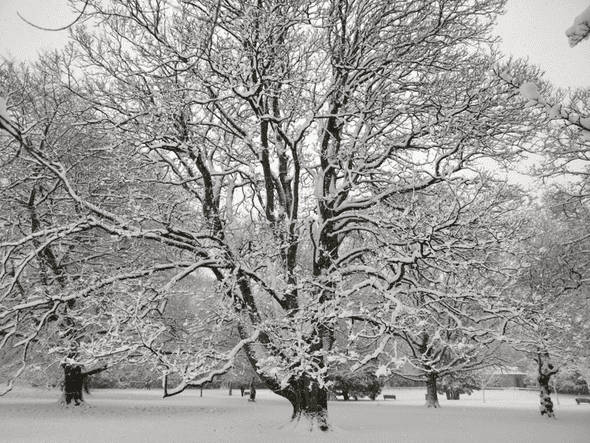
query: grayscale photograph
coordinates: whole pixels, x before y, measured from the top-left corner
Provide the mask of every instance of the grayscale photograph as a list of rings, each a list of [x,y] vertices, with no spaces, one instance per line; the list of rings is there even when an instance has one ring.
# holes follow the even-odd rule
[[[0,443],[374,443],[590,443],[590,0],[0,0]]]

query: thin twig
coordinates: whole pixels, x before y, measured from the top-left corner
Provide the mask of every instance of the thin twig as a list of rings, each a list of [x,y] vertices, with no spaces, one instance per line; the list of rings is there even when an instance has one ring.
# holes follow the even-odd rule
[[[89,3],[89,0],[86,0],[84,6],[82,10],[78,16],[73,22],[66,26],[59,28],[54,28],[56,29],[42,27],[34,24],[26,19],[17,11],[17,15],[25,22],[31,26],[38,29],[46,31],[60,31],[65,30],[71,27],[80,20],[80,19],[83,15]]]

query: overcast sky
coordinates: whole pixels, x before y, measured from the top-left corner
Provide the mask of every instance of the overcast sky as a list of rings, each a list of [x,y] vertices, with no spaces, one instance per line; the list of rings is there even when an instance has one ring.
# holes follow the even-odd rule
[[[529,58],[530,62],[541,67],[546,73],[548,78],[556,85],[562,87],[590,87],[590,41],[587,40],[570,49],[565,30],[573,25],[575,17],[584,11],[590,4],[590,0],[507,0],[507,13],[499,18],[496,32],[502,39],[501,48],[505,53],[512,54],[517,57]]]
[[[507,14],[499,19],[497,33],[502,39],[501,47],[505,53],[512,54],[518,57],[529,57],[531,62],[538,65],[546,72],[549,79],[559,87],[590,87],[590,41],[583,42],[574,48],[570,48],[564,31],[573,24],[574,18],[590,5],[590,0],[507,0]],[[18,11],[27,19],[43,27],[62,27],[76,18],[69,8],[67,0],[0,0],[0,55],[11,54],[20,59],[30,59],[35,57],[38,50],[44,48],[51,48],[63,45],[67,38],[67,31],[49,32],[35,29],[25,23],[16,15]]]

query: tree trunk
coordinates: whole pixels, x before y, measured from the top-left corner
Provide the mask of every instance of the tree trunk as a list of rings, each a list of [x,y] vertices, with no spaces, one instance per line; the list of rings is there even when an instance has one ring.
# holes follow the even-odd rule
[[[85,372],[82,371],[82,366],[63,363],[62,367],[64,371],[64,382],[62,395],[58,404],[67,406],[73,403],[76,406],[86,405],[83,396],[83,391],[89,392],[87,383],[89,376],[102,372],[108,369],[107,365]]]
[[[446,398],[449,400],[460,400],[460,394],[458,390],[456,389],[448,389],[446,392]]]
[[[428,373],[426,383],[427,388],[426,399],[426,406],[436,408],[441,407],[438,400],[437,389],[437,373]]]
[[[251,402],[255,402],[256,394],[256,392],[255,383],[253,379],[250,385],[250,397],[248,401]]]
[[[81,366],[77,365],[63,364],[62,366],[64,370],[64,380],[62,396],[59,403],[63,405],[67,406],[73,403],[76,407],[84,404],[83,394],[84,386],[84,381],[86,377],[83,373]]]
[[[558,371],[554,366],[547,351],[538,352],[537,356],[538,370],[538,375],[537,379],[540,387],[540,409],[541,415],[546,415],[551,418],[556,418],[553,409],[553,404],[550,393],[550,382],[551,376],[557,373]]]
[[[233,385],[231,381],[229,384],[229,396],[232,396]]]
[[[310,431],[319,430],[325,432],[330,431],[330,427],[328,423],[328,389],[319,387],[318,383],[304,376],[296,380],[291,383],[290,395],[287,397],[293,407],[292,424],[298,427],[302,426]]]
[[[559,395],[558,394],[557,388],[558,380],[557,382],[557,377],[553,377],[553,379],[551,383],[556,399],[557,405],[560,405]]]
[[[297,430],[315,431],[319,430],[323,432],[331,431],[331,427],[328,423],[328,389],[325,387],[320,387],[317,382],[305,374],[303,374],[297,378],[292,377],[286,389],[275,378],[263,375],[258,373],[265,385],[275,393],[285,398],[291,403],[293,410],[290,424],[284,427],[298,428]],[[257,361],[251,347],[248,343],[244,348],[251,365],[255,370],[257,367]],[[317,361],[321,364],[321,358]]]

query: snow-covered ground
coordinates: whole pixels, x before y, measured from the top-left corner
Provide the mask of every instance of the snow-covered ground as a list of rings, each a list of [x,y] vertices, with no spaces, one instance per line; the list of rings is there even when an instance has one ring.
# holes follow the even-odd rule
[[[0,399],[0,442],[15,443],[25,442],[96,443],[123,442],[127,443],[240,442],[274,443],[310,441],[348,443],[382,442],[517,443],[590,443],[590,404],[576,405],[573,396],[559,396],[560,404],[556,406],[557,420],[541,417],[538,411],[538,396],[536,392],[518,391],[486,391],[484,405],[481,391],[453,402],[441,399],[442,408],[435,410],[423,407],[425,391],[420,389],[394,389],[384,392],[396,394],[398,400],[387,400],[348,402],[329,402],[330,420],[336,430],[328,435],[317,434],[302,436],[300,430],[279,429],[288,422],[291,410],[288,402],[267,391],[259,390],[256,403],[250,403],[235,392],[231,398],[226,390],[205,390],[202,399],[198,390],[186,392],[176,397],[162,399],[160,391],[124,390],[96,390],[86,398],[90,408],[61,409],[56,405],[60,392],[19,388]]]

